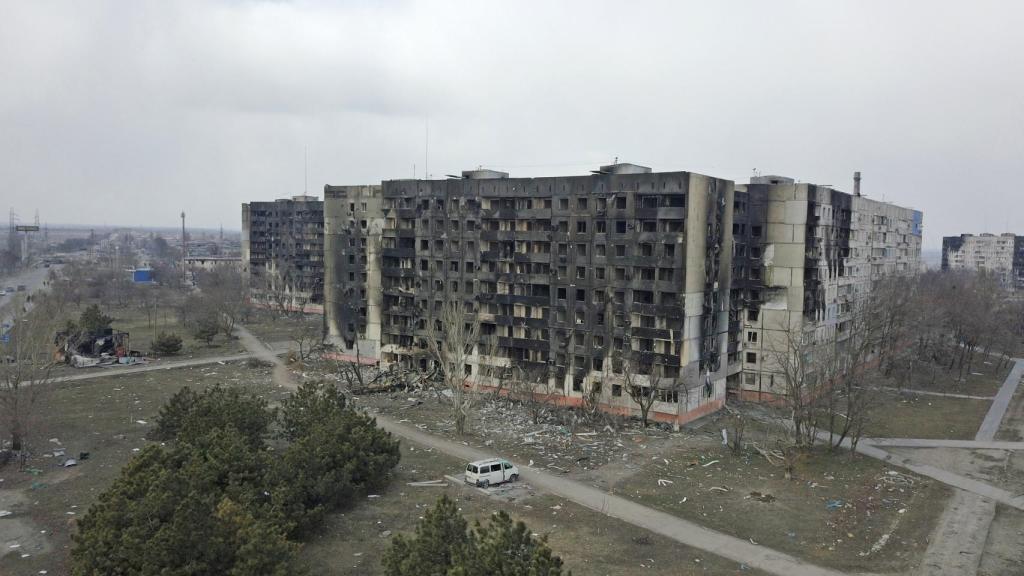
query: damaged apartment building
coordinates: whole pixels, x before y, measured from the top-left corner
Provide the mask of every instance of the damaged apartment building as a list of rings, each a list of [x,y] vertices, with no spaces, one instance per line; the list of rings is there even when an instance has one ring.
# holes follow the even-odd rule
[[[1002,287],[1011,291],[1024,291],[1024,237],[1010,233],[1005,233],[998,235],[985,233],[978,235],[967,234],[943,237],[942,262],[942,270],[967,270],[992,274]]]
[[[752,177],[750,184],[735,187],[736,216],[733,227],[736,243],[733,276],[733,321],[739,330],[731,332],[731,346],[738,351],[729,360],[734,367],[729,380],[729,390],[748,400],[769,400],[785,393],[779,355],[792,353],[791,337],[806,334],[818,342],[833,340],[841,343],[847,336],[858,302],[870,292],[874,283],[886,275],[915,274],[920,268],[923,213],[865,197],[860,194],[860,173],[854,173],[854,193],[845,193],[828,186],[799,183],[790,178],[774,176]]]
[[[391,180],[379,186],[326,186],[327,322],[332,341],[345,356],[420,369],[428,368],[425,324],[449,301],[461,302],[467,321],[480,321],[480,334],[493,345],[476,351],[467,374],[482,381],[485,367],[513,365],[545,391],[571,406],[596,397],[605,409],[630,414],[636,407],[623,388],[624,378],[656,385],[652,416],[663,421],[684,422],[721,407],[725,399],[732,238],[733,182],[687,172],[654,173],[647,167],[618,163],[595,170],[591,175],[542,178],[510,178],[504,173],[478,169],[444,180]]]
[[[789,331],[842,340],[857,301],[883,275],[915,272],[919,269],[922,213],[860,196],[858,175],[853,194],[777,176],[754,177],[748,185],[688,172],[656,172],[634,164],[612,164],[581,176],[517,178],[491,170],[473,170],[442,180],[391,180],[372,186],[325,186],[325,242],[324,299],[328,336],[342,358],[425,371],[431,364],[425,345],[426,326],[447,302],[459,302],[468,322],[479,322],[482,339],[466,369],[469,377],[486,386],[493,366],[509,367],[535,384],[534,389],[571,406],[596,400],[604,410],[636,415],[639,406],[624,390],[628,379],[653,389],[652,417],[680,424],[722,407],[728,392],[749,399],[771,399],[784,391],[775,357],[785,349]]]
[[[323,313],[324,280],[323,257],[324,203],[314,196],[300,195],[269,202],[251,202],[242,206],[241,263],[243,279],[250,301],[255,305],[284,310]]]

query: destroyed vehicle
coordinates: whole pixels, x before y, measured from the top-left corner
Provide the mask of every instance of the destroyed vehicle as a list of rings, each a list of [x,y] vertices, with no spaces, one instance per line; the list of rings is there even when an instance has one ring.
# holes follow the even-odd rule
[[[479,487],[484,487],[505,482],[513,482],[519,479],[519,469],[505,459],[491,459],[472,462],[467,465],[464,477],[466,483],[473,484]]]

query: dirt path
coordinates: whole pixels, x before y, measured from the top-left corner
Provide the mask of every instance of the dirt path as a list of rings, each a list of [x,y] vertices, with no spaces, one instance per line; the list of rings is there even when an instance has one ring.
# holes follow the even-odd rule
[[[684,544],[781,576],[839,575],[843,573],[814,565],[771,549],[712,530],[677,517],[607,493],[582,483],[522,466],[521,477],[537,489],[572,501],[585,507],[667,537]],[[467,461],[482,459],[493,455],[459,443],[447,440],[412,427],[401,424],[383,415],[377,415],[377,422],[383,428],[399,436]]]
[[[236,325],[235,331],[245,349],[253,356],[259,359],[274,364],[274,370],[272,376],[274,384],[290,389],[296,389],[296,384],[284,363],[277,354],[276,351],[267,346],[246,328],[240,325]]]
[[[1024,450],[1024,442],[990,441],[909,438],[863,438],[861,442],[872,445],[882,447],[943,448],[962,448],[972,450],[986,449],[1007,450]]]

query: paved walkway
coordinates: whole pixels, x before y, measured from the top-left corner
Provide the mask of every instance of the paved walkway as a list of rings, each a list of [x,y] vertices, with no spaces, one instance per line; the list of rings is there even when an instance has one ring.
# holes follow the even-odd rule
[[[971,493],[956,489],[954,494],[940,518],[922,562],[917,571],[917,576],[976,576],[983,553],[990,528],[997,507],[993,501]]]
[[[784,576],[839,575],[840,572],[810,564],[792,556],[701,526],[670,514],[647,507],[622,497],[610,494],[586,484],[563,477],[559,477],[521,465],[521,477],[540,490],[569,500],[588,508],[672,539],[676,541],[767,572]],[[414,427],[400,424],[384,416],[376,415],[377,422],[383,428],[399,436],[466,461],[470,461],[493,457],[493,453],[483,451],[424,432]]]
[[[1024,450],[1024,442],[963,440],[940,439],[898,438],[862,438],[861,442],[875,446],[884,447],[936,448],[992,449],[999,450]]]
[[[1000,388],[977,434],[975,439],[981,441],[992,441],[997,433],[1010,402],[1024,374],[1024,359],[1015,359],[1015,365]]]
[[[1018,495],[983,482],[930,465],[919,463],[910,458],[890,453],[877,446],[860,441],[856,447],[857,452],[909,470],[921,475],[929,477],[953,487],[985,497],[1024,511],[1024,495]],[[818,432],[819,439],[825,441],[828,437],[827,433]],[[844,439],[842,445],[847,448],[851,447],[849,439]]]

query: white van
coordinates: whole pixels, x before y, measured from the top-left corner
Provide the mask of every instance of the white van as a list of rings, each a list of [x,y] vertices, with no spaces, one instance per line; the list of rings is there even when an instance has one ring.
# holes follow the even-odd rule
[[[506,460],[500,459],[490,459],[468,463],[465,473],[465,482],[481,487],[486,487],[490,485],[516,481],[519,476],[519,472],[518,468]]]

